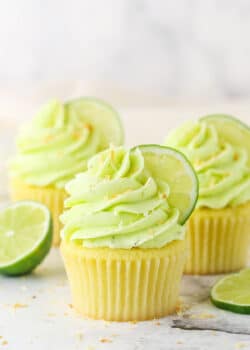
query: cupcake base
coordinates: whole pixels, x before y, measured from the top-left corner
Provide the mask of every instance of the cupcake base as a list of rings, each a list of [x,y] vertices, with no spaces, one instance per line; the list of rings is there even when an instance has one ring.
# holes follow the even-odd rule
[[[188,254],[187,261],[185,266],[184,273],[189,274],[214,274],[225,273],[239,270],[246,266],[248,258],[248,252],[250,241],[250,202],[236,207],[231,207],[220,209],[215,209],[203,208],[195,210],[188,221],[187,226],[187,235],[186,235]]]
[[[124,249],[98,248],[100,249],[88,248],[84,248],[74,243],[69,243],[63,241],[61,245],[61,251],[65,265],[71,289],[74,307],[81,315],[96,319],[101,319],[113,321],[123,321],[144,320],[162,317],[175,312],[179,294],[180,281],[182,276],[185,259],[185,241],[175,241],[160,249],[144,249],[136,248],[128,250]]]
[[[66,196],[66,191],[52,187],[40,187],[27,184],[20,180],[15,179],[11,179],[10,186],[10,196],[13,201],[24,200],[32,200],[40,202],[47,206],[50,210],[52,215],[53,221],[53,245],[57,247],[60,243],[60,236],[61,224],[59,220],[59,217],[63,211],[64,203]]]

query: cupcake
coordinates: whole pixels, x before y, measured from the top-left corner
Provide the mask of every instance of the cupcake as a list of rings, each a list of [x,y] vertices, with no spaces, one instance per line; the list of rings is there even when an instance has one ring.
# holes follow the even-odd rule
[[[196,122],[189,122],[172,131],[167,137],[166,144],[179,150],[186,155],[196,170],[199,181],[199,196],[196,208],[188,222],[187,229],[187,243],[189,252],[187,262],[185,266],[185,272],[189,274],[212,274],[229,272],[241,269],[247,264],[248,252],[250,238],[250,129],[238,120],[232,117],[223,115],[211,115],[200,119]]]
[[[65,211],[61,217],[63,224],[61,250],[71,289],[74,307],[81,315],[92,318],[119,321],[145,320],[164,316],[175,311],[179,293],[179,287],[185,260],[185,222],[192,211],[198,194],[196,176],[188,161],[178,152],[166,147],[146,145],[130,149],[112,147],[90,159],[86,171],[78,175],[65,186],[68,196],[65,202]]]
[[[123,140],[122,127],[115,111],[105,103],[92,98],[83,98],[64,104],[57,101],[53,101],[44,106],[34,118],[30,124],[21,129],[17,141],[17,155],[10,160],[10,192],[12,200],[35,200],[47,205],[51,211],[53,218],[53,241],[54,245],[58,245],[60,241],[60,225],[59,216],[62,212],[66,193],[63,186],[78,173],[84,171],[87,165],[87,160],[96,153],[103,150],[108,147],[110,142],[116,145],[122,144]]]

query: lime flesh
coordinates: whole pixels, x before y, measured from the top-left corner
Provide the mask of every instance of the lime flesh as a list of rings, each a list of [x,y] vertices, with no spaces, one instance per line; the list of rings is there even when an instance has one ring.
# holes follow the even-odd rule
[[[238,273],[230,275],[225,277],[215,284],[211,291],[211,300],[214,305],[222,309],[228,310],[237,313],[246,314],[250,314],[250,269],[245,269]]]
[[[27,201],[20,201],[3,208],[0,212],[0,273],[8,275],[22,275],[30,272],[42,261],[49,251],[52,241],[52,224],[51,215],[47,207],[37,202]]]
[[[170,188],[170,193],[168,199],[170,205],[180,210],[180,223],[183,225],[191,214],[195,206],[198,196],[198,181],[194,169],[184,155],[178,151],[169,147],[156,145],[142,145],[136,147],[142,151],[145,161],[145,165],[154,178],[167,183]]]

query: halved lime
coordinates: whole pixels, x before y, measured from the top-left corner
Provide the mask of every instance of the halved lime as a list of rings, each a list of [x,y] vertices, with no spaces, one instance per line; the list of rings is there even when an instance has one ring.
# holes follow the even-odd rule
[[[52,224],[51,215],[47,207],[37,202],[29,201],[20,201],[3,208],[0,212],[0,273],[8,275],[22,275],[30,272],[42,261],[49,251],[52,241]]]
[[[120,118],[118,114],[110,105],[103,101],[95,98],[89,97],[84,97],[70,101],[65,104],[65,109],[66,113],[77,113],[87,123],[93,126],[99,130],[100,134],[100,145],[101,149],[106,149],[111,144],[118,146],[124,143],[124,134],[122,124]]]
[[[217,114],[205,116],[200,119],[205,121],[209,124],[214,126],[216,129],[220,138],[229,143],[236,146],[236,147],[242,145],[248,150],[249,157],[248,158],[248,163],[250,166],[250,130],[249,126],[245,124],[241,121],[236,118],[229,115]]]
[[[213,304],[222,309],[228,310],[236,313],[245,314],[250,314],[250,269],[245,269],[238,273],[227,276],[218,281],[214,286],[211,291],[211,300]]]
[[[191,214],[195,206],[198,196],[198,182],[195,171],[192,166],[184,155],[178,151],[169,147],[156,145],[141,145],[136,147],[142,151],[145,161],[145,165],[154,178],[167,183],[170,188],[170,193],[168,199],[169,204],[179,209],[180,211],[180,223],[183,225]]]

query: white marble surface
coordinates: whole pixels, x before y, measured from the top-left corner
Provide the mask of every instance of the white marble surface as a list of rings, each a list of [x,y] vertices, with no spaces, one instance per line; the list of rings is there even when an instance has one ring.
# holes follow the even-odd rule
[[[163,99],[170,96],[228,97],[249,96],[250,90],[250,42],[248,37],[250,28],[250,3],[246,0],[212,0],[208,1],[192,0],[108,0],[104,1],[98,0],[85,1],[77,0],[42,0],[10,0],[1,2],[0,21],[0,87],[14,86],[18,81],[39,82],[43,80],[58,81],[59,85],[68,80],[78,80],[90,83],[96,82],[98,86],[102,85],[102,94],[107,87],[129,92],[131,96],[136,95],[143,96],[153,100]]]
[[[70,306],[71,303],[69,289],[59,252],[54,248],[47,259],[32,275],[19,278],[0,277],[0,349],[21,350],[40,350],[49,349],[72,350],[100,350],[104,349],[115,350],[119,349],[124,350],[219,350],[223,348],[227,350],[250,349],[250,316],[243,316],[217,309],[211,304],[208,298],[210,287],[217,278],[199,277],[184,277],[182,285],[182,304],[187,310],[181,313],[163,319],[138,323],[115,323],[82,319]]]

